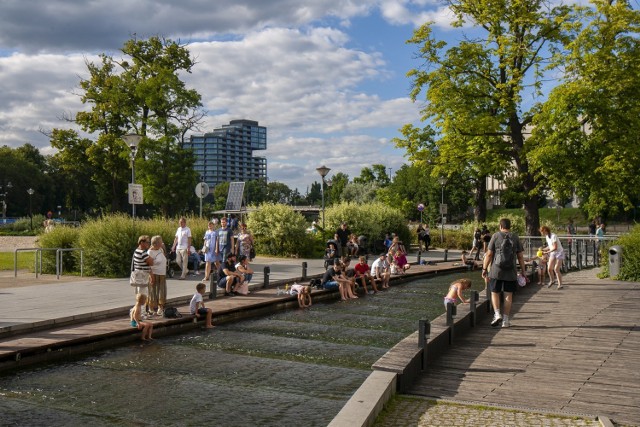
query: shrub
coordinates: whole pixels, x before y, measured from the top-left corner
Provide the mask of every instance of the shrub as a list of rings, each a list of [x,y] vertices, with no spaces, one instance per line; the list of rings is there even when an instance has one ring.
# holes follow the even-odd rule
[[[74,248],[78,247],[78,239],[81,228],[62,226],[56,226],[51,232],[40,234],[38,239],[38,243],[41,248],[57,249],[58,248]],[[42,273],[55,274],[56,272],[55,268],[56,264],[56,252],[53,250],[44,250],[42,253]],[[80,271],[79,265],[76,260],[79,259],[79,253],[71,257],[67,252],[63,257],[63,272]]]
[[[613,277],[614,279],[628,281],[640,281],[640,225],[636,225],[629,233],[621,236],[615,241],[610,245],[619,245],[622,247],[622,261],[619,275]],[[604,246],[601,251],[601,264],[603,268],[602,275],[610,276],[608,257],[608,251],[609,245]]]
[[[247,222],[248,229],[252,232],[255,239],[256,252],[263,254],[281,256],[311,256],[314,252],[314,238],[305,232],[307,227],[305,218],[291,207],[283,204],[263,203],[258,210],[250,213]]]
[[[326,231],[323,235],[327,238],[332,238],[335,232],[343,221],[347,222],[349,228],[354,234],[366,236],[371,246],[377,240],[383,240],[386,232],[394,233],[406,244],[411,243],[411,232],[407,224],[407,221],[400,210],[392,208],[382,203],[376,202],[364,204],[343,203],[329,207],[326,211],[325,225]]]

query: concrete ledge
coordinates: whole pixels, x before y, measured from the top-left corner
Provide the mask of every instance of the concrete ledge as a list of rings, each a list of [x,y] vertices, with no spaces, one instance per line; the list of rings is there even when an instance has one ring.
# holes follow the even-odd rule
[[[387,401],[395,394],[397,377],[395,373],[379,371],[373,371],[347,403],[330,423],[328,427],[359,427],[370,426],[374,424],[376,418],[383,408]]]

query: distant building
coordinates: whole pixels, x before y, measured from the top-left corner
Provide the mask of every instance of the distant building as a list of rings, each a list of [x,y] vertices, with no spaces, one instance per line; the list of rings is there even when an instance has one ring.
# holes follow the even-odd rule
[[[265,157],[254,157],[254,150],[266,150],[267,140],[266,127],[258,125],[258,121],[244,120],[233,120],[228,124],[201,135],[191,135],[190,140],[183,146],[188,149],[192,149],[196,158],[194,168],[209,186],[213,187],[222,182],[237,181],[245,181],[261,179],[267,180],[267,163]]]

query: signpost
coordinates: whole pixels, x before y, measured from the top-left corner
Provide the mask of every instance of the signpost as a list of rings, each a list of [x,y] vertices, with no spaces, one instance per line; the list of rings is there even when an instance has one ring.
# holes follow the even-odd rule
[[[209,193],[209,188],[208,184],[204,182],[201,182],[197,184],[195,188],[195,192],[196,196],[200,199],[200,208],[199,215],[202,219],[203,200]]]

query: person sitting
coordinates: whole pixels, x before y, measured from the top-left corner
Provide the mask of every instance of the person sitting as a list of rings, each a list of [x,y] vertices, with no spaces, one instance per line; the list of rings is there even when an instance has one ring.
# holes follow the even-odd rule
[[[395,253],[394,258],[394,262],[398,270],[398,274],[403,274],[412,266],[408,262],[404,248],[402,242],[399,242],[398,248]]]
[[[341,300],[345,301],[351,298],[358,298],[354,295],[350,294],[351,287],[348,279],[342,275],[342,266],[340,260],[336,259],[333,265],[326,270],[324,274],[321,282],[324,289],[339,289]]]
[[[235,263],[236,259],[235,254],[231,253],[227,256],[227,259],[221,266],[218,273],[219,277],[218,287],[226,289],[225,290],[224,296],[238,295],[234,288],[245,280],[242,273],[236,271]]]
[[[249,288],[249,283],[253,277],[254,271],[250,268],[249,264],[249,260],[248,256],[244,255],[239,255],[239,262],[235,265],[236,271],[244,275],[244,281],[240,285],[236,286],[236,292],[242,295],[246,295],[250,293]]]
[[[370,294],[377,293],[378,291],[375,280],[370,273],[370,267],[366,262],[366,258],[363,256],[359,256],[359,261],[354,267],[356,281],[360,281],[364,290],[365,294],[369,293]],[[368,279],[371,285],[372,291],[367,291],[367,287],[366,283]]]
[[[204,254],[202,254],[202,251],[197,251],[193,245],[192,245],[189,252],[188,259],[188,269],[193,271],[192,275],[199,275],[200,273],[199,271],[200,263],[204,261]]]
[[[349,256],[356,257],[359,249],[358,238],[355,234],[351,234],[347,243],[347,251]]]
[[[371,270],[371,274],[374,280],[378,281],[382,283],[382,288],[385,289],[389,287],[390,271],[390,264],[388,263],[386,253],[381,253],[379,257],[372,263]]]
[[[470,258],[468,251],[464,250],[463,249],[461,256],[461,260],[463,265],[467,266],[472,270],[474,270],[478,265],[479,267],[478,262],[475,261]]]

